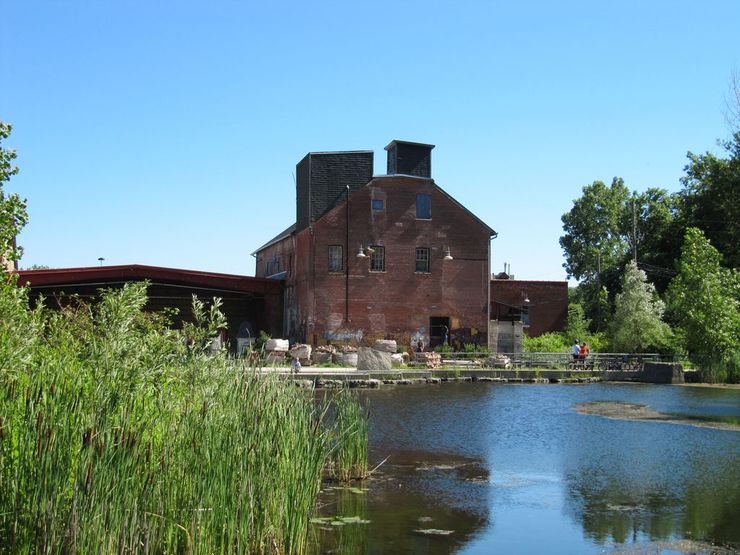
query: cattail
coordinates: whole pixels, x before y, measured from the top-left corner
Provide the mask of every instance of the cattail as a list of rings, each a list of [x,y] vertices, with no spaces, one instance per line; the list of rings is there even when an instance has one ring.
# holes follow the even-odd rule
[[[92,428],[88,428],[83,434],[83,448],[86,447],[90,447],[93,436],[93,430]]]
[[[85,493],[89,493],[93,478],[93,468],[92,463],[89,463],[88,465],[85,486]]]

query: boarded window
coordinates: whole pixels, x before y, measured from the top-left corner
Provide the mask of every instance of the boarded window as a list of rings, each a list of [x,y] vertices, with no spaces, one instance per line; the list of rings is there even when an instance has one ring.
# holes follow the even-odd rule
[[[416,219],[431,219],[431,194],[417,194],[416,199]]]
[[[330,245],[328,248],[328,268],[329,272],[343,272],[343,247],[340,245]]]
[[[373,199],[372,202],[372,210],[375,211],[383,211],[384,209],[384,201],[380,199]]]

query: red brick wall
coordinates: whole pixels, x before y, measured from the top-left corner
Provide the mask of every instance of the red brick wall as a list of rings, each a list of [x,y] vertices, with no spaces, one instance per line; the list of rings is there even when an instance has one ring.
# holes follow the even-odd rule
[[[309,342],[323,342],[335,333],[367,338],[391,336],[405,343],[414,334],[429,335],[430,317],[449,317],[452,335],[458,331],[486,343],[490,229],[442,191],[431,180],[396,176],[376,177],[365,187],[349,196],[349,241],[346,240],[347,205],[343,203],[331,210],[313,225],[296,236],[296,258],[295,275],[288,282],[288,289],[293,289],[297,334]],[[342,245],[349,269],[348,307],[349,322],[346,318],[346,272],[332,273],[328,271],[328,245]],[[370,259],[356,257],[359,247],[370,244],[385,247],[386,272],[369,272]],[[429,193],[432,199],[431,220],[416,220],[416,193]],[[428,247],[430,251],[430,273],[415,273],[415,247]],[[384,210],[378,212],[372,210],[371,199],[384,199]],[[443,261],[447,246],[455,260]]]
[[[567,322],[568,298],[568,283],[564,281],[534,281],[503,279],[495,279],[490,281],[491,291],[491,319],[506,319],[509,309],[517,310],[520,306],[527,306],[523,302],[526,296],[529,300],[529,327],[525,327],[525,333],[530,337],[535,337],[551,331],[561,331],[565,329]]]

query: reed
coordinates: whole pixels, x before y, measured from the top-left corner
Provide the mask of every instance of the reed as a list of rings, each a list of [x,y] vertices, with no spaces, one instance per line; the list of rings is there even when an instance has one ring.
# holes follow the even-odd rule
[[[333,440],[328,468],[328,478],[345,482],[367,478],[368,470],[368,416],[367,411],[353,392],[344,390],[337,395],[334,400],[335,415]]]
[[[187,344],[182,333],[168,328],[164,317],[143,313],[147,285],[139,284],[103,293],[101,301],[93,306],[72,302],[62,311],[29,310],[24,289],[0,284],[0,434],[0,553],[304,553],[310,520],[330,453],[346,445],[344,434],[358,435],[360,424],[339,428],[327,418],[328,401],[320,402],[276,375],[257,373],[222,354],[212,356]],[[190,333],[207,330],[219,316],[216,310],[194,329]]]

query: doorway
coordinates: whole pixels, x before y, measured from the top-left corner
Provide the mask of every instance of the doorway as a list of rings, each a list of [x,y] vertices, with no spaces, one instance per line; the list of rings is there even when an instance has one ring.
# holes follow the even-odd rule
[[[443,344],[445,341],[445,335],[449,345],[450,317],[444,316],[436,316],[434,317],[430,317],[430,348],[434,348],[435,346]]]

